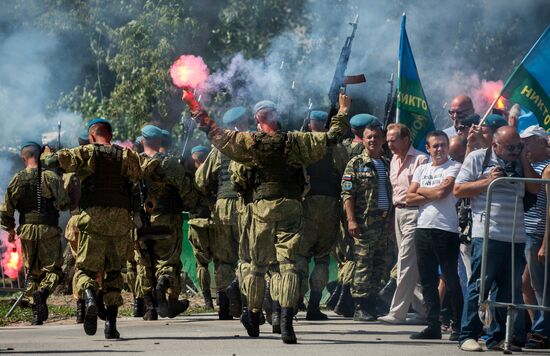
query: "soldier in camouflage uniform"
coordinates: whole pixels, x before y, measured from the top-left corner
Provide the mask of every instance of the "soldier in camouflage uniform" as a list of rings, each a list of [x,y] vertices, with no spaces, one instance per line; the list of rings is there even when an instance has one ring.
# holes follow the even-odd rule
[[[69,198],[64,188],[63,180],[52,171],[42,170],[40,162],[41,148],[37,143],[29,142],[22,146],[21,155],[25,165],[25,169],[15,175],[8,186],[3,203],[0,207],[1,228],[9,233],[8,242],[14,242],[16,233],[14,215],[16,209],[19,213],[19,226],[16,231],[20,238],[25,266],[31,275],[25,292],[31,301],[33,314],[32,325],[41,325],[48,317],[47,299],[61,279],[61,230],[58,226],[59,211],[67,209],[69,204]]]
[[[354,254],[354,241],[348,231],[345,213],[343,212],[340,227],[340,234],[341,238],[337,241],[334,252],[334,256],[338,264],[337,286],[327,302],[327,307],[332,306],[336,313],[345,317],[351,317],[354,313],[354,305],[351,293],[351,287],[353,272],[355,267]],[[344,140],[342,144],[346,150],[348,155],[346,163],[352,158],[362,153],[364,149],[364,145],[362,139],[364,130],[366,126],[370,121],[367,117],[360,115],[355,115],[350,120],[350,124],[353,137]]]
[[[106,311],[105,335],[107,339],[121,337],[116,328],[116,320],[119,306],[123,304],[121,293],[123,286],[122,268],[126,260],[131,230],[133,226],[130,211],[130,183],[157,173],[158,161],[146,160],[133,151],[111,144],[112,130],[110,123],[104,119],[94,119],[88,125],[90,144],[70,149],[63,149],[45,158],[45,163],[51,167],[58,167],[64,172],[76,172],[81,182],[80,214],[78,220],[79,239],[76,263],[77,269],[76,284],[78,296],[85,299],[86,310],[83,326],[87,335],[95,335],[97,328],[98,304],[96,297],[99,287],[96,277],[101,270],[104,274],[103,285]]]
[[[302,228],[302,211],[301,200],[305,184],[304,167],[321,159],[330,146],[337,144],[348,128],[347,113],[349,109],[350,99],[343,93],[340,97],[340,111],[333,119],[328,133],[319,133],[281,132],[278,112],[273,102],[263,101],[256,104],[254,110],[257,123],[261,132],[239,132],[221,129],[205,112],[189,91],[185,91],[183,98],[190,107],[195,119],[203,130],[207,132],[210,140],[220,151],[231,159],[251,167],[253,171],[253,197],[252,210],[253,216],[249,239],[250,245],[251,265],[250,272],[244,282],[250,314],[250,318],[246,324],[248,334],[253,337],[259,337],[259,323],[264,294],[265,277],[270,261],[277,259],[281,275],[279,299],[281,306],[281,318],[280,325],[282,341],[286,343],[297,343],[292,324],[294,311],[299,295],[299,278],[295,267]]]
[[[235,271],[237,266],[239,242],[238,216],[239,202],[238,195],[231,182],[229,168],[231,160],[214,148],[203,163],[197,170],[195,174],[195,182],[204,195],[215,193],[216,201],[213,211],[213,218],[216,240],[215,247],[213,251],[216,268],[215,272],[217,295],[219,310],[219,320],[230,320],[241,315],[241,303],[238,283],[235,278]],[[225,126],[234,128],[238,131],[248,131],[248,117],[247,110],[243,107],[235,107],[225,113],[222,120]]]
[[[328,320],[327,316],[319,310],[323,290],[328,282],[330,255],[339,236],[340,214],[340,182],[347,159],[347,153],[341,145],[337,145],[330,148],[322,159],[307,167],[307,172],[309,179],[309,189],[303,203],[304,218],[302,238],[300,242],[298,266],[301,280],[300,300],[306,294],[308,287],[308,275],[309,279],[310,294],[306,317],[307,320]],[[326,112],[314,110],[310,112],[308,125],[311,132],[326,132],[325,123],[329,116]],[[312,257],[315,262],[315,266],[310,277],[309,272],[309,263]]]
[[[193,249],[194,256],[196,261],[196,270],[199,286],[203,294],[206,309],[214,309],[211,291],[211,282],[210,273],[208,268],[210,261],[213,261],[214,256],[213,251],[215,243],[215,233],[212,220],[210,207],[213,203],[213,195],[203,195],[198,204],[190,210],[188,225],[189,231],[188,239]],[[194,162],[194,169],[197,170],[204,163],[209,151],[207,147],[199,145],[191,148],[191,158]]]
[[[372,120],[364,130],[363,141],[365,149],[361,154],[351,159],[347,165],[342,180],[342,198],[347,218],[349,234],[354,238],[354,249],[355,265],[351,290],[356,306],[354,321],[371,321],[376,320],[376,312],[377,294],[386,269],[386,261],[385,257],[388,246],[387,235],[389,224],[390,201],[391,197],[389,179],[389,160],[382,155],[382,146],[385,142],[385,138],[381,124],[375,117],[367,114],[360,114]]]
[[[186,300],[177,300],[181,291],[180,276],[182,268],[181,258],[183,236],[182,229],[182,213],[184,202],[179,194],[178,187],[165,182],[155,181],[149,178],[139,182],[143,202],[142,225],[137,231],[138,239],[138,263],[140,267],[137,277],[144,299],[146,311],[143,317],[146,321],[159,319],[155,310],[155,301],[158,308],[158,316],[173,318],[186,310],[190,303]],[[162,138],[162,129],[152,125],[146,125],[142,130],[144,152],[140,155],[145,158],[151,158],[158,161],[163,172],[175,179],[181,180],[186,187],[188,193],[185,197],[185,202],[188,206],[196,203],[196,194],[194,193],[193,182],[176,159],[159,152]]]

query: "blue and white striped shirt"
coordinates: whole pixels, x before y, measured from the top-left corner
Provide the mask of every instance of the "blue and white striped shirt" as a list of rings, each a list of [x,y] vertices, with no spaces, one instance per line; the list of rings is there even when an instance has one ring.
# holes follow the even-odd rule
[[[388,191],[387,187],[388,185],[386,169],[382,160],[380,159],[372,159],[376,169],[378,178],[378,194],[377,198],[378,208],[384,210],[390,210],[390,201],[388,195]]]
[[[524,213],[525,231],[530,236],[538,239],[542,239],[545,233],[546,221],[547,207],[546,186],[542,184],[537,196],[537,200],[535,205],[531,207],[528,211]],[[545,161],[537,162],[532,164],[534,170],[540,175],[546,167],[550,163],[550,159]]]

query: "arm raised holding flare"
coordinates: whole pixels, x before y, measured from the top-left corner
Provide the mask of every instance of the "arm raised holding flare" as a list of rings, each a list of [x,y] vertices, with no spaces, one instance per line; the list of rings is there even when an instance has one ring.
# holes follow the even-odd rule
[[[280,133],[275,121],[266,122],[256,113],[256,120],[259,124],[261,132],[237,132],[219,127],[195,98],[192,92],[184,89],[182,100],[188,105],[194,119],[202,130],[206,132],[210,141],[224,154],[234,160],[247,165],[258,165],[262,159],[263,152],[257,149],[262,136],[274,136]],[[287,143],[291,147],[287,150],[289,163],[295,166],[308,165],[322,158],[326,152],[326,147],[338,144],[349,129],[349,123],[347,117],[351,102],[351,98],[344,93],[339,94],[339,109],[331,122],[329,131],[325,133],[297,132],[289,132],[285,134]]]

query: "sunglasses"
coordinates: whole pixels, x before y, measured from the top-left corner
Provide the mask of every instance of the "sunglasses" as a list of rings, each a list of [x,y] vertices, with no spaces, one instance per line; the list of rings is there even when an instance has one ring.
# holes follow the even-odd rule
[[[467,116],[468,115],[464,112],[466,111],[449,110],[448,109],[448,113],[451,117],[455,116],[459,118],[462,118]]]
[[[502,144],[498,142],[497,141],[497,145],[503,146],[507,150],[510,152],[521,151],[523,148],[524,147],[523,143],[519,143],[515,145],[507,144],[509,145]]]

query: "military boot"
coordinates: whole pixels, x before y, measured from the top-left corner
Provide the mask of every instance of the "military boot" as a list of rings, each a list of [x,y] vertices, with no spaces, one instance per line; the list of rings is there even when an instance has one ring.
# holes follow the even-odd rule
[[[352,296],[351,295],[351,287],[348,283],[342,286],[340,297],[334,309],[335,314],[341,315],[345,317],[352,317],[354,314],[355,308]]]
[[[281,332],[281,307],[279,301],[273,301],[272,308],[272,333],[280,334]]]
[[[45,321],[47,320],[49,315],[48,308],[46,303],[46,299],[48,295],[49,294],[47,290],[41,289],[43,290],[37,291],[36,290],[33,294],[34,304],[37,306],[41,321]]]
[[[85,312],[85,303],[83,299],[78,299],[76,303],[76,322],[77,324],[81,324],[84,322]]]
[[[32,325],[42,325],[43,323],[43,322],[40,316],[39,306],[35,301],[35,303],[31,305],[32,311]]]
[[[169,279],[165,276],[161,276],[159,279],[155,290],[156,294],[156,299],[158,307],[158,315],[161,317],[168,317],[169,313],[169,309],[168,302],[166,296],[166,292],[169,287]]]
[[[106,339],[119,339],[120,335],[116,328],[116,322],[118,311],[118,307],[116,306],[108,306],[106,309],[106,317],[104,333]]]
[[[189,306],[189,301],[186,299],[182,300],[178,300],[177,296],[170,296],[168,299],[168,303],[169,313],[168,317],[173,318],[179,315],[187,310]]]
[[[219,310],[218,312],[219,320],[232,320],[232,316],[230,315],[229,306],[229,300],[225,292],[218,292],[217,295],[217,299]]]
[[[97,294],[97,296],[96,300],[98,309],[97,314],[98,318],[104,321],[106,320],[106,310],[104,302],[104,294],[103,290],[99,290]]]
[[[229,286],[225,290],[227,296],[229,300],[229,311],[231,316],[235,317],[239,317],[241,313],[242,309],[242,304],[241,295],[239,287],[238,280],[234,279]]]
[[[244,307],[240,319],[242,324],[245,328],[247,332],[250,337],[259,337],[259,324],[260,316],[262,312],[260,311],[254,312],[250,311],[247,307]]]
[[[355,303],[355,312],[353,316],[353,320],[356,321],[361,321],[368,322],[375,321],[376,317],[369,313],[368,309],[368,302],[367,298],[356,298],[354,299]]]
[[[84,292],[85,300],[85,314],[83,326],[84,330],[87,335],[95,335],[97,329],[97,325],[98,305],[96,300],[95,293],[91,288],[87,288]]]
[[[153,293],[149,293],[144,295],[144,298],[145,312],[142,319],[147,320],[158,320],[158,314],[154,304],[154,300],[152,294]]]
[[[310,321],[318,320],[316,321],[323,320],[328,320],[328,316],[320,311],[320,301],[322,296],[321,292],[310,291],[310,296],[306,316],[306,320],[312,320]]]
[[[297,344],[297,339],[293,327],[292,323],[293,323],[294,312],[293,308],[281,308],[281,322],[280,326],[281,332],[281,338],[284,343],[289,344]]]
[[[203,293],[205,305],[205,309],[210,310],[214,310],[214,307],[212,298],[211,294],[211,290],[204,290]]]
[[[144,315],[144,299],[142,298],[134,298],[133,305],[133,317],[137,318],[145,316]]]
[[[342,286],[341,284],[337,284],[335,288],[330,295],[328,301],[327,299],[326,308],[329,310],[334,310],[336,305],[338,301],[342,290]]]

